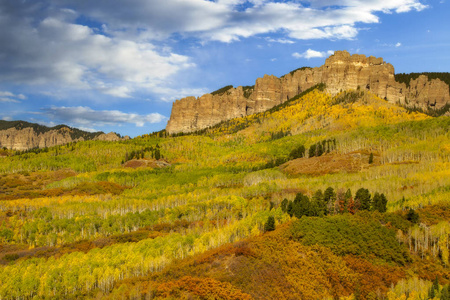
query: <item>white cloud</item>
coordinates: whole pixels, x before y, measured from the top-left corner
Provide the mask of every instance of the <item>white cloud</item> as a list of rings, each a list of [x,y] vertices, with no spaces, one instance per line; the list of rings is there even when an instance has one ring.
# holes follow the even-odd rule
[[[269,42],[273,43],[290,44],[294,44],[295,42],[291,40],[282,38],[280,39],[267,38],[266,40]]]
[[[123,4],[106,0],[87,1],[67,0],[63,4],[73,7],[77,11],[105,24],[102,28],[108,28],[108,34],[118,37],[125,35],[129,38],[131,35],[137,40],[165,39],[176,33],[188,36],[198,37],[204,40],[214,40],[228,43],[259,34],[269,34],[273,32],[282,32],[292,39],[352,39],[357,35],[358,31],[357,23],[378,23],[380,13],[402,13],[414,10],[420,11],[428,7],[417,0],[310,0],[301,2],[297,0],[276,1],[272,0],[250,0],[251,5],[243,9],[242,4],[247,1],[237,0],[220,0],[216,1],[196,0],[172,0],[158,1],[138,0],[128,1],[126,10],[121,9]],[[53,0],[54,6],[61,6],[60,1]],[[290,39],[280,38],[279,41],[284,41],[289,43]]]
[[[2,120],[7,121],[12,121],[13,119],[13,118],[9,116],[6,116],[2,117]]]
[[[201,88],[179,88],[175,89],[166,87],[167,88],[161,87],[157,87],[156,89],[155,87],[155,92],[159,94],[165,96],[161,96],[160,100],[167,102],[171,102],[176,99],[182,98],[187,96],[185,95],[189,95],[198,97],[205,94],[209,92],[209,90]]]
[[[395,44],[395,47],[400,47],[402,44],[399,42]]]
[[[82,106],[74,107],[59,107],[53,106],[44,110],[43,114],[54,120],[62,121],[64,123],[69,123],[74,124],[78,127],[111,125],[134,124],[138,127],[142,127],[147,123],[159,123],[167,119],[166,117],[158,113],[154,113],[143,115],[132,113],[126,113],[116,110],[103,110],[99,111],[91,109],[92,108]]]
[[[218,0],[214,1],[202,0],[128,0],[124,9],[124,1],[97,0],[93,1],[64,0],[42,0],[33,5],[26,1],[0,1],[0,42],[1,48],[0,81],[21,84],[41,85],[47,87],[57,86],[60,91],[74,90],[97,91],[120,99],[134,97],[138,91],[157,94],[163,91],[173,91],[175,86],[179,87],[179,82],[174,78],[183,71],[196,66],[186,54],[177,53],[170,48],[181,41],[197,41],[203,43],[214,41],[229,43],[257,35],[261,35],[272,43],[293,44],[295,40],[316,39],[355,39],[361,29],[359,24],[378,23],[381,13],[402,13],[410,11],[420,11],[428,7],[417,0],[311,0],[307,1],[289,0],[280,1],[270,0]],[[1,96],[3,98],[18,101],[26,99],[18,97]],[[314,53],[297,55],[307,58],[316,57]],[[90,20],[89,25],[77,24],[81,20]],[[170,98],[171,94],[160,94],[164,99]],[[277,32],[277,38],[268,37]],[[251,5],[242,6],[244,2]],[[49,88],[48,93],[55,91]]]
[[[86,26],[72,23],[75,14],[74,10],[64,11],[52,9],[40,11],[40,5],[28,7],[24,3],[16,2],[8,7],[0,2],[0,43],[2,47],[2,59],[0,63],[0,80],[23,84],[53,85],[70,89],[96,90],[115,97],[131,97],[134,89],[146,89],[151,91],[152,86],[164,85],[167,79],[180,71],[194,66],[189,57],[170,52],[166,48],[160,49],[150,42],[143,40],[136,41],[127,38],[123,35],[103,35],[93,28]],[[17,95],[17,99],[24,99],[22,95]]]
[[[300,53],[296,52],[291,55],[295,58],[304,58],[308,59],[313,58],[321,58],[329,56],[333,54],[335,52],[331,50],[325,51],[318,51],[310,49],[309,49],[302,53]]]
[[[19,100],[24,100],[28,98],[25,95],[21,94],[17,94],[17,95],[7,91],[0,91],[0,102],[1,102],[20,103],[21,101]]]
[[[78,127],[78,129],[89,132],[97,132],[100,130],[93,129],[95,128],[83,127]]]
[[[123,86],[109,87],[103,84],[102,85],[104,86],[97,88],[105,94],[111,95],[115,97],[124,98],[131,98],[131,89],[126,86]]]
[[[0,97],[0,102],[4,102],[15,103],[20,103],[20,101],[13,99],[4,97]]]

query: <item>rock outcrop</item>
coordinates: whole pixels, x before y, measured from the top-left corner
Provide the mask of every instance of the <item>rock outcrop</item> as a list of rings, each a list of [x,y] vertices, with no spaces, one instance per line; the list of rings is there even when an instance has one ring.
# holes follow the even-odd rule
[[[105,141],[115,141],[126,140],[130,139],[129,135],[122,138],[120,136],[113,132],[111,132],[107,134],[103,133],[101,133],[101,134],[94,138],[94,140]]]
[[[129,139],[128,136],[121,138],[113,132],[106,134],[99,132],[92,133],[83,131],[63,125],[50,128],[36,124],[20,121],[0,121],[0,128],[6,128],[0,131],[0,148],[6,147],[7,148],[21,151],[36,148],[43,148],[66,144],[72,142],[88,140],[117,141]]]
[[[75,141],[84,141],[83,137],[78,138],[80,139],[73,140],[70,135],[69,128],[63,128],[58,130],[54,130],[48,131],[44,133],[39,133],[35,132],[33,128],[29,127],[21,129],[11,128],[4,130],[0,130],[0,146],[5,147],[9,149],[20,150],[20,151],[27,150],[34,148],[42,148],[65,144]]]
[[[257,79],[254,87],[242,87],[232,88],[220,94],[206,94],[198,98],[189,97],[174,101],[170,119],[165,130],[170,134],[183,132],[187,133],[203,129],[229,119],[240,117],[264,111],[284,102],[305,90],[319,83],[325,83],[327,91],[333,95],[348,89],[365,89],[392,103],[399,103],[403,105],[416,106],[424,108],[428,106],[439,108],[450,102],[449,85],[438,79],[428,80],[427,76],[422,75],[410,82],[409,86],[395,81],[394,67],[380,58],[356,54],[351,55],[346,51],[336,51],[333,55],[326,59],[325,64],[316,68],[302,68],[279,78],[270,74]]]

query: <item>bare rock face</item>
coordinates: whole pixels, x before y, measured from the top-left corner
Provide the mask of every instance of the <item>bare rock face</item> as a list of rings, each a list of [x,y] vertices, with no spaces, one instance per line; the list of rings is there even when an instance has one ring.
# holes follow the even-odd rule
[[[325,64],[316,68],[303,68],[279,78],[269,74],[257,79],[254,87],[246,91],[241,87],[232,88],[221,94],[206,94],[199,98],[189,97],[174,102],[170,119],[165,130],[170,134],[184,132],[191,132],[203,129],[233,118],[240,117],[264,111],[284,102],[305,90],[319,83],[325,83],[327,92],[334,95],[344,90],[353,89],[365,89],[392,103],[421,107],[425,108],[429,106],[439,108],[450,102],[449,86],[445,83],[438,79],[429,80],[423,75],[411,81],[409,87],[402,83],[396,82],[394,68],[391,64],[384,62],[382,58],[355,54],[351,55],[346,51],[336,51],[333,55],[326,59]]]
[[[410,85],[405,94],[405,103],[411,106],[418,106],[425,107],[429,106],[439,108],[445,106],[449,102],[449,86],[445,83],[438,79],[434,79],[429,81],[426,75],[420,75],[417,79],[411,80]]]
[[[22,151],[34,148],[42,148],[65,144],[75,141],[80,141],[84,140],[81,136],[79,139],[73,140],[70,134],[70,128],[62,128],[57,130],[53,130],[43,133],[37,133],[30,127],[19,130],[15,128],[10,128],[6,130],[0,130],[0,146],[5,147],[9,149],[13,149]]]
[[[22,151],[34,148],[43,148],[75,142],[87,140],[113,141],[126,140],[130,139],[129,135],[121,138],[113,132],[106,134],[102,132],[87,132],[74,128],[63,125],[59,125],[51,128],[37,124],[30,123],[22,121],[6,121],[0,120],[0,128],[4,129],[0,131],[0,147]]]
[[[94,140],[105,141],[120,141],[121,139],[117,134],[113,132],[109,132],[108,134],[101,134],[94,139]]]
[[[170,119],[168,123],[168,128],[173,128],[173,131],[169,129],[172,132],[191,132],[211,126],[225,120],[237,117],[241,117],[250,114],[254,111],[254,107],[247,102],[248,99],[244,97],[243,87],[238,88],[229,90],[220,95],[205,94],[199,98],[192,97],[188,97],[177,101],[173,104],[172,113],[175,117]]]

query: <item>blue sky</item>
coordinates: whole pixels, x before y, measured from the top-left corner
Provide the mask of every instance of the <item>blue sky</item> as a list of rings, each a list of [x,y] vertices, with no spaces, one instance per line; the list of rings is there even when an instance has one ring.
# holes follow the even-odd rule
[[[393,64],[397,73],[421,72],[425,71],[450,72],[450,0],[314,0],[310,1],[290,0],[115,0],[82,1],[78,0],[0,0],[0,120],[24,120],[51,126],[63,124],[91,131],[113,131],[133,137],[165,128],[174,100],[189,96],[199,96],[227,85],[253,85],[256,78],[268,74],[280,76],[302,66],[316,67],[322,65],[326,57],[336,49],[379,57]]]

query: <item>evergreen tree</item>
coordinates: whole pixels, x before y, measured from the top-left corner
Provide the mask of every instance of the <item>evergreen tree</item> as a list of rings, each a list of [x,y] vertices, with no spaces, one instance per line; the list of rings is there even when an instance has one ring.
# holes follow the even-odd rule
[[[316,145],[314,144],[310,146],[309,151],[309,156],[310,158],[315,156],[316,152]]]
[[[285,198],[281,203],[281,208],[283,212],[287,212],[287,208],[288,208],[289,201]]]
[[[348,189],[345,194],[345,196],[348,202],[348,199],[349,201],[351,197],[352,199],[352,194],[350,189]]]
[[[370,210],[371,208],[371,196],[368,190],[368,189],[361,188],[356,192],[355,197],[355,202],[359,204],[359,209],[364,210]]]
[[[383,213],[387,211],[387,203],[388,201],[385,195],[382,192],[381,197],[381,202],[378,209],[381,213]]]
[[[411,222],[415,224],[419,222],[419,216],[415,211],[414,209],[410,208],[407,215],[407,219]]]
[[[287,212],[290,216],[291,218],[294,214],[294,203],[291,201],[289,201],[287,208]]]
[[[443,300],[450,300],[450,295],[449,291],[450,285],[447,285],[443,287],[441,291],[441,295],[440,299]]]
[[[373,162],[373,153],[370,153],[369,160],[369,162],[367,163],[372,164]]]
[[[264,231],[266,232],[270,231],[274,231],[275,229],[275,220],[273,216],[269,216],[267,221],[266,222],[264,226]]]
[[[321,143],[318,143],[316,147],[316,156],[320,157],[323,153],[323,147]]]
[[[333,188],[331,187],[329,187],[325,190],[324,195],[324,200],[327,204],[331,201],[336,197],[336,195]]]
[[[437,292],[439,289],[439,285],[438,276],[436,276],[433,282],[433,287]]]
[[[309,216],[310,214],[310,203],[309,198],[301,193],[298,193],[295,198],[293,204],[293,213],[297,218],[301,218],[304,215]]]
[[[377,210],[378,210],[378,212],[381,207],[381,195],[377,192],[376,191],[373,197],[372,204],[372,210]]]
[[[320,189],[316,191],[312,198],[312,202],[314,206],[314,210],[315,208],[318,212],[318,214],[316,215],[321,216],[326,215],[327,212],[326,209],[327,208],[326,203],[324,200],[324,196],[321,189],[320,191]]]
[[[322,209],[318,204],[318,203],[314,201],[310,201],[309,204],[309,210],[307,214],[305,215],[310,216],[322,217],[324,214]]]
[[[289,156],[291,160],[292,159],[300,158],[304,157],[306,151],[304,145],[300,145],[300,146],[292,150]]]
[[[434,288],[434,285],[432,285],[429,290],[428,295],[428,299],[434,299],[436,295],[436,292]]]
[[[326,214],[331,214],[331,215],[335,213],[335,209],[336,205],[335,204],[336,198],[336,194],[333,188],[331,187],[329,187],[325,190],[324,195],[324,200],[326,207]]]

